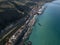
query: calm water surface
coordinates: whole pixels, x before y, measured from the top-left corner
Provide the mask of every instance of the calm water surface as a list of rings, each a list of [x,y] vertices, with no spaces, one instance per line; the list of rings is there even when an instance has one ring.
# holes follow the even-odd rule
[[[28,40],[32,41],[32,45],[60,45],[60,0],[55,0],[57,1],[54,1],[50,3],[47,3],[43,6],[47,6],[47,7],[43,14],[38,16],[37,19],[37,21],[34,27],[33,28],[32,34],[30,35],[30,39]]]

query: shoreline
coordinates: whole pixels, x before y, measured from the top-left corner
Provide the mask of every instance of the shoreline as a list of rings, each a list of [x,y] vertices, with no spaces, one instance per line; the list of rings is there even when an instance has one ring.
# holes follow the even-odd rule
[[[29,38],[31,34],[32,32],[33,34],[32,29],[33,25],[30,30],[31,31],[28,30],[25,34],[23,38],[23,42],[22,40],[21,44],[24,43],[25,44],[27,40],[28,42],[26,43],[29,43]],[[46,8],[48,7],[44,8],[45,9],[41,11],[43,12],[40,14],[39,15],[43,14],[43,13]],[[33,17],[35,21],[37,20],[35,20],[36,16],[38,16],[38,14],[37,13],[35,17]],[[41,6],[42,7],[45,3]],[[35,24],[34,22],[33,26]],[[43,8],[39,8],[41,9]],[[49,1],[49,3],[50,3],[50,2]],[[40,6],[39,5],[39,7],[40,7]],[[29,32],[29,33],[28,34],[28,32]],[[31,42],[31,41],[30,40],[30,42]]]
[[[44,10],[48,7],[44,8],[44,9],[41,14],[38,14],[40,15],[44,13]],[[28,38],[27,42],[28,41],[27,43],[29,43],[29,40],[31,42]],[[41,7],[43,6],[43,5],[47,3],[46,1]],[[31,31],[30,34],[31,36]],[[49,1],[48,3],[50,3]],[[41,9],[43,8],[39,8]],[[37,15],[37,16],[38,16],[39,15]],[[32,31],[32,33],[33,33],[33,32]]]
[[[21,32],[22,33],[24,32],[24,37],[21,38],[24,38],[25,37],[25,39],[22,39],[25,40],[26,39],[26,37],[28,38],[30,35],[32,31],[31,30],[33,25],[33,26],[36,20],[35,19],[36,16],[39,16],[35,14],[38,12],[39,9],[41,9],[42,5],[39,6],[39,5],[37,9],[35,9],[35,12],[32,12],[31,18],[32,17],[31,20],[30,20],[31,22],[28,21],[27,22],[31,23],[29,24],[31,26],[30,29],[28,27],[25,27],[25,28],[28,28],[28,30],[26,30],[26,32],[24,32],[25,30],[23,30],[23,32]],[[19,32],[18,29],[14,34],[15,35],[15,34],[17,31]],[[43,3],[43,6],[45,3]],[[44,10],[42,11],[42,14]],[[37,12],[36,11],[37,10]],[[27,34],[27,33],[29,33]],[[33,10],[34,11],[34,10]],[[40,15],[40,14],[39,14]],[[35,17],[34,16],[35,16]],[[31,21],[32,20],[32,21]],[[21,30],[20,30],[21,31]],[[31,31],[31,32],[30,31]],[[13,36],[14,37],[14,36]],[[20,37],[20,36],[19,36]],[[15,38],[14,39],[15,39]]]

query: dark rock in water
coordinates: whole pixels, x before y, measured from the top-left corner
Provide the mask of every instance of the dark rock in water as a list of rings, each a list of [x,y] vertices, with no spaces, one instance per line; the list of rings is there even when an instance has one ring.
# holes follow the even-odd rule
[[[39,26],[43,26],[39,23],[38,24]]]
[[[33,42],[29,41],[28,40],[27,45],[32,45],[32,43]]]

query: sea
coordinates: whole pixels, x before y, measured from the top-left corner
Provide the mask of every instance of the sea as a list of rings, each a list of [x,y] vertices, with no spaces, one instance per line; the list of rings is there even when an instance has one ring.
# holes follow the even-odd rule
[[[54,1],[53,1],[49,3],[44,4],[43,6],[47,6],[48,7],[44,10],[43,14],[37,16],[36,18],[36,22],[32,29],[32,32],[29,39],[32,43],[32,45],[60,45],[60,0],[56,0]]]

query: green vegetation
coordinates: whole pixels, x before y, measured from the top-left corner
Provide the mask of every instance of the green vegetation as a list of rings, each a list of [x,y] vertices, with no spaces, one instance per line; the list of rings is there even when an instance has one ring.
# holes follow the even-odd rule
[[[44,2],[50,2],[52,0],[45,0],[47,1],[43,0],[0,0],[0,33],[2,28],[3,30],[6,26],[12,24],[10,23],[14,23],[18,20],[26,16],[27,15],[29,15],[29,13],[31,10],[31,8],[29,7],[34,6],[39,4],[35,2],[40,2],[38,3],[42,2],[40,3],[44,4]],[[14,32],[15,33],[16,32],[15,28],[11,33]],[[9,33],[10,36],[9,37],[12,35]],[[6,39],[7,35],[6,37],[4,39]],[[19,25],[19,27],[20,27],[20,26]],[[3,33],[4,33],[4,32],[3,31]],[[4,40],[4,41],[5,41],[6,40]]]

